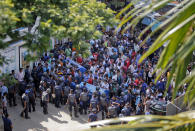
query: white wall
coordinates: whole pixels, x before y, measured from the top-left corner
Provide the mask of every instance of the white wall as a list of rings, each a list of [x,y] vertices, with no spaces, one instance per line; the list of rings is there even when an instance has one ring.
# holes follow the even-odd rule
[[[20,66],[19,65],[19,58],[20,56],[19,51],[19,47],[23,45],[24,45],[24,41],[22,40],[15,42],[11,44],[10,45],[10,46],[3,50],[0,50],[1,55],[5,56],[5,58],[10,60],[12,61],[8,61],[8,64],[3,64],[3,66],[0,66],[0,74],[3,73],[10,73],[12,69],[13,71],[14,69],[17,73],[18,71]]]

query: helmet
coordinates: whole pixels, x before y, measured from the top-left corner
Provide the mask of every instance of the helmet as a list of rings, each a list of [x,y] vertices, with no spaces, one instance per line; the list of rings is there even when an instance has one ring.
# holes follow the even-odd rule
[[[127,113],[126,112],[125,109],[122,109],[121,112],[123,114]]]
[[[97,111],[94,107],[92,110],[92,112],[96,112]]]
[[[126,94],[123,92],[121,92],[121,96],[124,96]]]
[[[82,89],[84,90],[82,91],[87,92],[87,89],[85,88]]]
[[[106,97],[106,94],[104,93],[102,93],[102,97]]]
[[[48,93],[52,92],[51,91],[51,89],[49,88],[45,91]]]
[[[27,88],[31,87],[31,85],[29,84],[27,84]]]
[[[101,88],[98,86],[97,85],[96,90],[99,90]]]
[[[27,90],[26,89],[25,94],[27,94],[31,91]]]
[[[80,87],[79,83],[78,85],[77,83],[76,88],[79,89]]]
[[[44,82],[45,81],[40,81],[40,84],[43,84]]]

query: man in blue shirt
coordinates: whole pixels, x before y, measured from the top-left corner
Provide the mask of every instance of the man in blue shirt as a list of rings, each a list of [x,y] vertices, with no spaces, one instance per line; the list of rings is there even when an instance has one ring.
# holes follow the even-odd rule
[[[11,120],[8,118],[10,116],[8,114],[4,115],[5,114],[1,113],[2,115],[2,117],[4,125],[4,131],[12,131],[12,127],[13,128]]]
[[[93,122],[98,120],[97,113],[97,111],[94,107],[92,110],[92,113],[89,114],[88,122]]]

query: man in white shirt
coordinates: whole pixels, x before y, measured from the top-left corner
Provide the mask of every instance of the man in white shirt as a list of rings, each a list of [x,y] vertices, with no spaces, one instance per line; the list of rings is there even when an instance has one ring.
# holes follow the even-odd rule
[[[17,77],[18,81],[21,82],[24,80],[24,73],[22,68],[21,67],[17,75]]]
[[[129,66],[131,73],[134,73],[135,69],[134,67],[134,63],[133,63]]]

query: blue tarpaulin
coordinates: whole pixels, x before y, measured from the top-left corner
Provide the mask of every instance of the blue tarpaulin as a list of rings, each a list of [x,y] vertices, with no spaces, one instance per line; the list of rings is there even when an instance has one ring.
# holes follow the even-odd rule
[[[141,23],[145,25],[148,25],[152,23],[153,22],[151,18],[149,17],[144,17],[144,18]]]
[[[162,23],[153,18],[149,17],[144,17],[144,18],[141,23],[145,25],[149,25],[153,22],[157,21],[157,23],[152,26],[151,29],[153,31]]]
[[[72,64],[78,67],[78,68],[83,74],[87,69],[82,66],[76,62],[68,58],[66,59]]]
[[[88,90],[92,93],[96,91],[96,86],[95,86],[91,84],[87,83],[86,86]],[[109,90],[103,89],[105,88],[100,88],[100,92],[101,94],[104,93],[108,96],[109,94]],[[81,82],[80,86],[83,86],[83,82]]]

